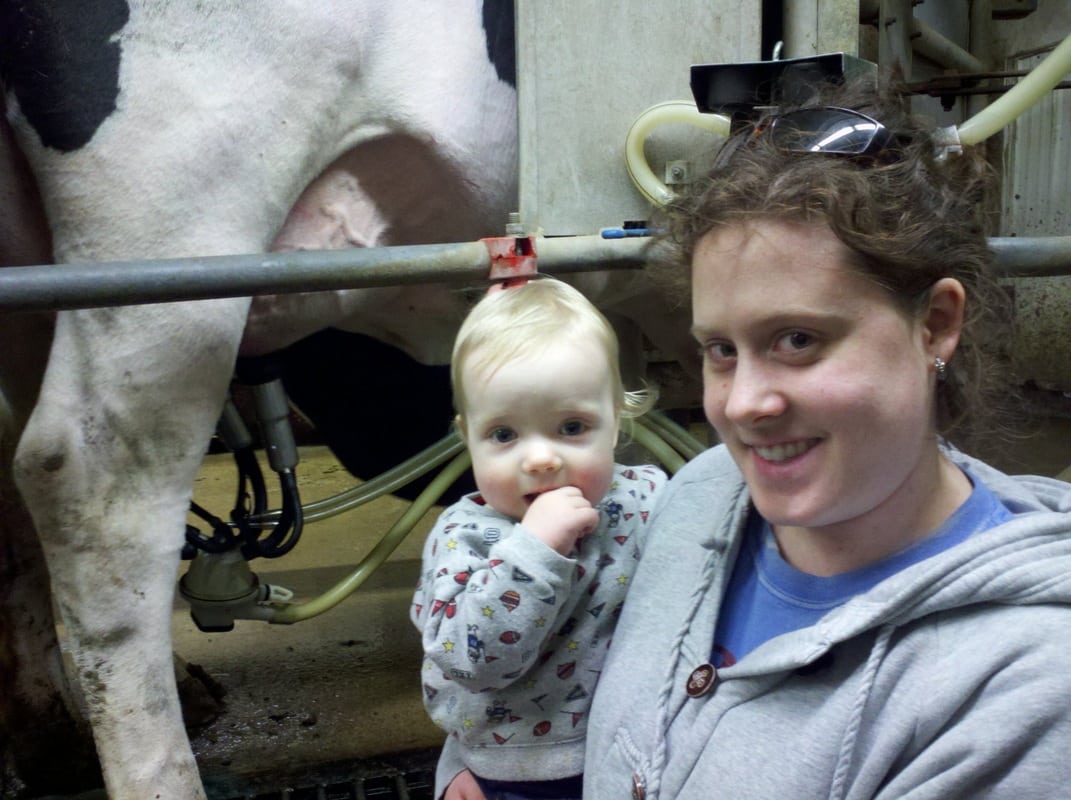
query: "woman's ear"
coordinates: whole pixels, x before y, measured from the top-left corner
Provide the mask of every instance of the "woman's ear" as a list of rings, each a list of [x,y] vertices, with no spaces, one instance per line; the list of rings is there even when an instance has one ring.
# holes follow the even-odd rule
[[[924,344],[931,356],[939,357],[946,362],[950,361],[958,343],[964,319],[966,297],[963,285],[955,278],[942,278],[934,284],[930,291],[929,303],[923,314],[922,322],[924,339]]]

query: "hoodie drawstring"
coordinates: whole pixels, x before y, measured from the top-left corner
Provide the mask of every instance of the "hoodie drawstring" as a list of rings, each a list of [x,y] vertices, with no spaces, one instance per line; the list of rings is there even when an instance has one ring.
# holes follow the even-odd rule
[[[843,800],[849,783],[848,777],[866,705],[875,680],[877,672],[889,648],[889,642],[897,626],[890,624],[882,627],[878,634],[867,661],[859,690],[852,708],[851,716],[843,737],[829,795],[829,800]]]

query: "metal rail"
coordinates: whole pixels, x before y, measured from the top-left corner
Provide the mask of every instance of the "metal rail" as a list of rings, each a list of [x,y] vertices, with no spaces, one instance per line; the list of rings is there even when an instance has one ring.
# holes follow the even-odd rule
[[[481,242],[320,251],[303,251],[211,257],[11,267],[0,269],[0,312],[48,311],[236,297],[429,283],[486,281],[492,266],[488,247]],[[598,235],[534,239],[539,272],[558,274],[644,266],[649,238],[606,239]],[[989,240],[1003,274],[1012,278],[1071,275],[1071,236],[1022,238],[1006,237]]]
[[[244,255],[12,267],[0,269],[0,312],[78,309],[256,295],[294,293],[430,283],[487,281],[493,261],[486,243],[478,242],[314,251],[298,251]],[[649,239],[607,239],[595,235],[535,239],[539,271],[560,274],[616,268],[641,268],[645,262],[644,251]]]
[[[1006,277],[1051,277],[1071,275],[1071,236],[1052,236],[1050,237],[1008,237],[990,238],[989,243],[990,249],[994,252],[998,266]]]

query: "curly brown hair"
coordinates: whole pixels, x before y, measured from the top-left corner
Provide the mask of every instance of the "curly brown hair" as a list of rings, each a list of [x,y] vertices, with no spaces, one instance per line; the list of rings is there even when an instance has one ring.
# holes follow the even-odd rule
[[[857,158],[783,150],[770,136],[752,137],[664,210],[664,239],[673,255],[662,265],[675,264],[677,275],[687,274],[698,241],[714,228],[763,218],[825,223],[853,254],[852,268],[884,288],[904,313],[917,314],[924,306],[934,283],[947,276],[959,280],[967,292],[966,318],[948,379],[938,385],[938,431],[963,445],[974,446],[977,436],[990,434],[994,411],[1008,392],[1006,348],[1010,340],[1010,302],[994,279],[994,258],[987,245],[988,199],[994,184],[993,171],[980,152],[969,151],[946,159],[938,157],[933,122],[911,115],[905,95],[896,86],[874,80],[856,81],[846,86],[822,86],[801,107],[832,106],[857,110],[881,122],[894,135],[894,158]],[[794,109],[780,108],[780,115]]]

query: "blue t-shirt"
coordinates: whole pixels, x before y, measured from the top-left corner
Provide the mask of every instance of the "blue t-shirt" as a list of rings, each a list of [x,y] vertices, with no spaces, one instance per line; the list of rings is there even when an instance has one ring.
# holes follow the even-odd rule
[[[1011,512],[979,481],[968,475],[974,488],[965,502],[932,534],[888,558],[857,570],[829,577],[814,576],[797,570],[782,558],[770,526],[757,512],[751,514],[716,629],[711,663],[716,667],[729,666],[766,641],[781,634],[812,625],[829,611],[904,569],[950,548],[977,533],[999,525],[1012,517]]]

